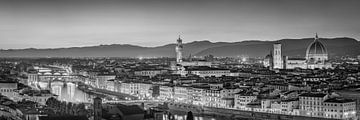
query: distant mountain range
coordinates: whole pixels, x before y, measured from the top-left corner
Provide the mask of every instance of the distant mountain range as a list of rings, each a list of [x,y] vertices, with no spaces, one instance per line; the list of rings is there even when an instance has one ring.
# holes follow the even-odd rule
[[[175,57],[175,48],[176,44],[168,44],[163,46],[153,47],[145,47],[126,44],[113,44],[111,45],[106,45],[83,47],[60,48],[48,49],[36,49],[32,48],[28,49],[18,49],[0,50],[0,57]],[[195,56],[203,56],[211,54],[215,56],[222,57],[247,56],[252,57],[265,57],[272,49],[272,45],[277,42],[282,43],[283,49],[283,54],[292,57],[304,57],[307,47],[315,38],[305,38],[303,39],[285,39],[274,41],[259,41],[255,40],[236,42],[220,42],[200,41],[196,41],[184,44],[184,58],[190,55]],[[360,55],[360,42],[352,38],[345,38],[321,38],[320,40],[327,48],[330,57],[339,56],[353,56]]]

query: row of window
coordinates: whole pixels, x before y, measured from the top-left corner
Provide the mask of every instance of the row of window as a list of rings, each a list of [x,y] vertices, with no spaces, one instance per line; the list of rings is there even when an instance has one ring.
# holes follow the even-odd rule
[[[14,92],[16,90],[12,89],[0,89],[0,92]]]

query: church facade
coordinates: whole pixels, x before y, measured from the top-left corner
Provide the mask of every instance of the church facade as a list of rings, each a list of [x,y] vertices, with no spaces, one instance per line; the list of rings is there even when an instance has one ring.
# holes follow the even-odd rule
[[[306,54],[305,58],[293,58],[286,56],[280,57],[279,59],[279,52],[281,56],[281,44],[279,43],[274,44],[274,53],[267,56],[264,62],[264,66],[269,66],[270,68],[277,69],[293,69],[297,68],[306,69],[314,69],[318,68],[321,69],[325,69],[332,68],[332,64],[328,62],[328,52],[326,47],[320,42],[317,33],[316,35],[313,42],[307,47]],[[273,65],[268,63],[273,62]],[[283,62],[283,65],[279,64]],[[272,59],[272,61],[269,60]]]

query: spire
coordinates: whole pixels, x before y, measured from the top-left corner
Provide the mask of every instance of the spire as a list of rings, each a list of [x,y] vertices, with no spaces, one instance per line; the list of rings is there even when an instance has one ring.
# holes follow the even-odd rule
[[[318,34],[316,33],[315,37],[315,41],[318,40]]]
[[[178,40],[177,38],[178,43],[181,42],[182,42],[182,41],[180,34]]]

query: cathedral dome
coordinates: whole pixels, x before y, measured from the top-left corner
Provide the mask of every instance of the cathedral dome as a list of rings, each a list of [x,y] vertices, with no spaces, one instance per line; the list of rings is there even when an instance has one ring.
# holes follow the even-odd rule
[[[306,53],[307,55],[312,54],[327,54],[327,50],[325,46],[319,41],[317,35],[316,36],[314,42],[311,43],[308,47]]]
[[[307,49],[307,54],[327,54],[327,51],[325,47],[320,41],[316,40],[310,44]]]
[[[326,47],[318,40],[318,38],[317,34],[316,34],[314,42],[311,43],[308,47],[306,53],[306,59],[307,59],[309,63],[312,63],[316,64],[321,63],[323,64],[327,59],[328,61],[328,55]]]

